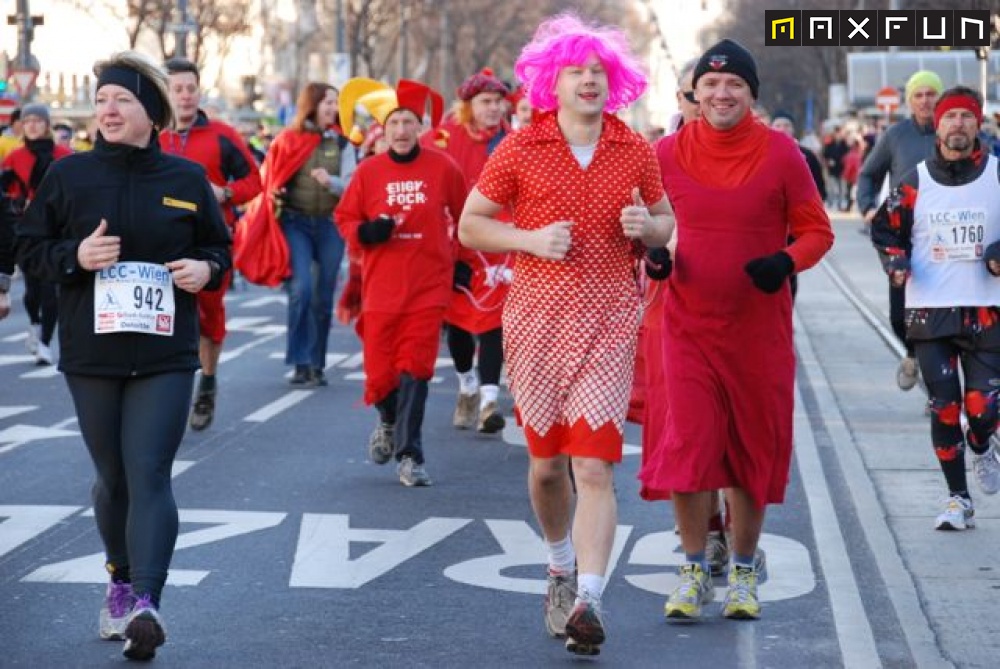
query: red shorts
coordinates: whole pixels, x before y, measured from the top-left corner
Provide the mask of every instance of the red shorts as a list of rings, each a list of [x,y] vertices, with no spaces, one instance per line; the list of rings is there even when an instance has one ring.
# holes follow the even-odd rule
[[[231,282],[231,271],[227,271],[223,277],[220,287],[216,290],[203,290],[196,294],[199,313],[200,336],[208,339],[217,344],[222,343],[226,335],[226,316],[224,302],[225,295]]]
[[[547,459],[562,455],[573,457],[586,457],[599,459],[606,462],[617,463],[622,460],[624,439],[622,433],[610,422],[603,425],[596,430],[592,430],[586,420],[581,418],[574,425],[556,424],[550,428],[545,436],[541,436],[529,426],[523,426],[529,452],[532,457]],[[521,424],[520,416],[515,407],[518,423]]]

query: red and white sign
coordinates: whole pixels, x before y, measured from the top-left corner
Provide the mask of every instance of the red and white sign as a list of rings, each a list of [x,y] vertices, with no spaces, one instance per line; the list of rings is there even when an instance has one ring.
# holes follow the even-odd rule
[[[877,92],[876,99],[876,105],[886,113],[890,114],[896,111],[899,107],[901,103],[901,97],[898,89],[891,87],[884,87]]]
[[[11,71],[8,81],[14,90],[21,99],[27,98],[34,86],[38,72],[33,70],[25,70],[15,70]]]
[[[10,123],[10,119],[12,112],[19,106],[16,100],[5,98],[0,98],[0,125],[6,125]]]

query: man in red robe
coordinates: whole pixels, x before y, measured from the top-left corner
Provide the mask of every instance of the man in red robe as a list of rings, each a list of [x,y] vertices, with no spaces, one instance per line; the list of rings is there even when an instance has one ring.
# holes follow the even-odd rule
[[[656,147],[664,185],[677,216],[677,241],[672,272],[665,283],[663,355],[666,368],[663,392],[648,394],[667,402],[666,421],[655,452],[646,457],[640,476],[647,497],[672,496],[687,562],[681,568],[681,584],[670,596],[664,609],[669,620],[699,619],[702,605],[715,598],[705,554],[711,496],[718,489],[728,489],[732,520],[732,562],[723,616],[749,620],[760,617],[754,556],[768,504],[783,502],[792,451],[794,358],[789,277],[816,264],[833,243],[831,225],[802,155],[792,139],[761,124],[751,112],[760,86],[753,56],[738,43],[725,39],[701,55],[694,74],[695,96],[701,107],[701,121],[686,125]]]
[[[389,150],[361,162],[335,212],[336,223],[344,239],[360,254],[362,277],[361,317],[357,328],[362,339],[365,376],[364,402],[377,408],[380,419],[369,441],[369,458],[378,465],[396,458],[399,481],[407,486],[428,486],[432,482],[425,469],[422,427],[429,381],[433,374],[444,314],[450,300],[454,259],[453,232],[467,194],[465,179],[452,159],[438,150],[421,147],[418,140],[427,97],[431,97],[436,115],[432,122],[440,121],[441,98],[421,83],[402,80],[396,90],[373,80],[357,79],[346,83],[340,97],[340,117],[343,127],[351,128],[356,101],[367,107],[384,127]]]

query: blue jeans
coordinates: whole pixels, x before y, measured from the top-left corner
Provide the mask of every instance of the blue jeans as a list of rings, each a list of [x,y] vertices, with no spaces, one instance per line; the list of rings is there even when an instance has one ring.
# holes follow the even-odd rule
[[[288,297],[287,342],[285,364],[305,365],[315,369],[325,369],[327,345],[332,316],[334,294],[345,245],[330,216],[310,216],[287,211],[282,214],[281,222],[290,252],[292,274],[285,284]]]

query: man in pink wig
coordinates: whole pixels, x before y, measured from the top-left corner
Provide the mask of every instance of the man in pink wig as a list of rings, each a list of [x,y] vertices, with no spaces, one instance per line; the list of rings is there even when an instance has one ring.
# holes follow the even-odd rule
[[[473,249],[517,254],[514,278],[503,314],[504,348],[517,419],[524,428],[530,456],[529,493],[548,548],[548,590],[544,619],[551,635],[567,637],[566,648],[576,654],[597,655],[605,638],[600,605],[617,519],[612,466],[622,458],[623,434],[641,311],[635,269],[646,248],[666,245],[673,227],[672,211],[664,194],[654,153],[644,139],[611,114],[638,99],[648,84],[619,29],[586,25],[573,16],[563,15],[544,22],[519,57],[515,70],[540,118],[508,138],[493,152],[468,200],[458,229],[461,242]],[[575,518],[572,512],[572,486],[567,472],[572,463],[578,497]],[[504,224],[496,218],[506,205],[513,210],[515,225]]]

